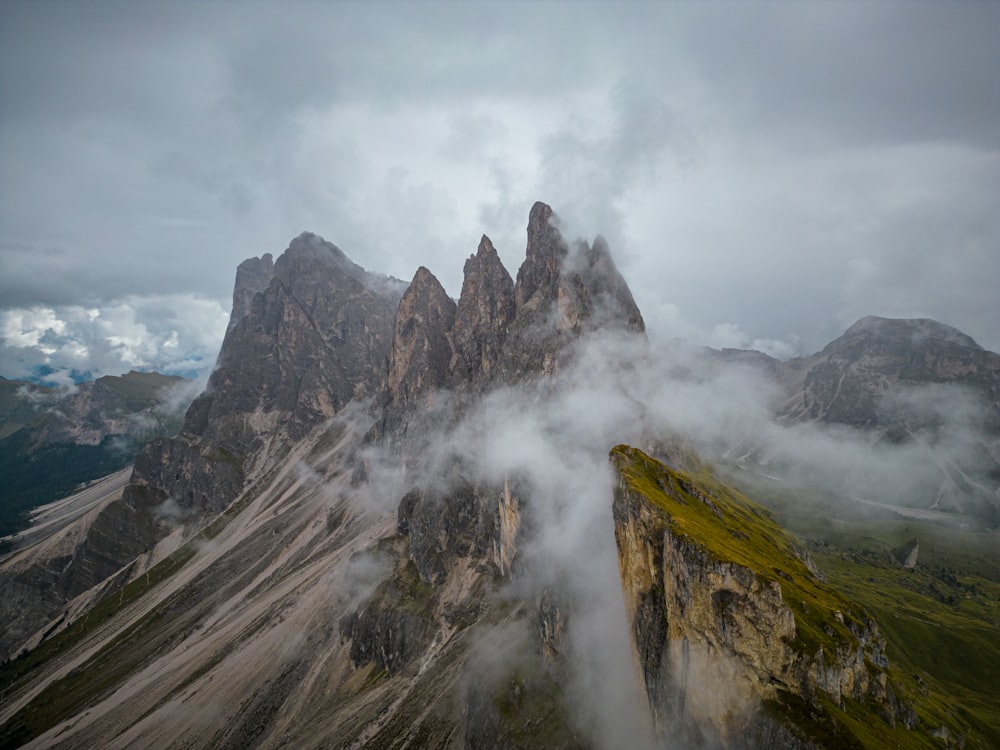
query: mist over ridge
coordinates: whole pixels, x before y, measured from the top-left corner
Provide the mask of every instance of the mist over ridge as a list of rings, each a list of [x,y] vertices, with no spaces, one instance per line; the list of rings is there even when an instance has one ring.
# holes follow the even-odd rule
[[[147,444],[126,487],[103,498],[86,520],[44,546],[19,550],[0,570],[0,583],[22,596],[51,595],[61,617],[20,623],[22,637],[7,639],[16,688],[0,706],[3,736],[44,744],[60,732],[69,747],[113,741],[158,746],[204,737],[221,746],[338,741],[434,746],[660,747],[673,739],[692,747],[711,747],[745,734],[747,747],[833,747],[826,736],[805,733],[790,703],[771,716],[760,701],[791,701],[783,668],[803,677],[800,696],[838,728],[833,709],[858,700],[886,737],[923,738],[940,716],[904,701],[871,616],[853,607],[815,614],[834,635],[814,653],[792,635],[813,621],[781,597],[781,575],[728,561],[716,571],[693,539],[670,548],[691,575],[659,584],[701,586],[715,574],[741,581],[707,594],[723,623],[772,618],[790,633],[754,654],[726,628],[655,608],[664,592],[649,588],[649,603],[627,611],[622,594],[641,585],[627,577],[627,561],[655,549],[638,496],[627,519],[612,508],[623,477],[607,456],[626,443],[664,462],[663,487],[722,516],[742,504],[706,467],[818,497],[833,518],[865,517],[866,505],[941,515],[967,527],[996,526],[997,357],[937,323],[865,319],[813,357],[781,362],[758,353],[651,344],[642,315],[605,239],[568,240],[550,206],[537,202],[529,213],[525,259],[513,278],[485,235],[466,265],[461,297],[454,301],[428,267],[419,266],[409,284],[364,270],[323,238],[304,232],[277,259],[250,259],[239,266],[229,329],[205,390],[188,409],[180,434]],[[75,653],[94,637],[102,646],[101,691],[89,692],[97,661],[72,674],[44,655],[52,643]],[[643,642],[648,623],[635,612],[668,620],[692,644]],[[793,549],[785,561],[811,590],[826,585]],[[112,620],[98,633],[86,613],[96,606]],[[77,703],[100,708],[101,722],[77,713]],[[140,644],[127,635],[138,621],[149,630]],[[636,658],[657,668],[637,673]]]

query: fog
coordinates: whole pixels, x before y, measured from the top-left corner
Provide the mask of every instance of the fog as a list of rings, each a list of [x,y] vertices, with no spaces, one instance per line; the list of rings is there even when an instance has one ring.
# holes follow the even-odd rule
[[[614,481],[607,453],[618,443],[634,444],[668,461],[683,459],[670,446],[695,451],[710,462],[772,481],[806,501],[831,503],[824,510],[843,516],[857,512],[855,499],[963,511],[971,493],[977,502],[996,505],[996,494],[986,486],[976,487],[975,477],[984,475],[997,451],[987,417],[993,413],[971,390],[943,385],[899,390],[880,404],[884,414],[900,416],[906,433],[892,438],[846,427],[782,422],[775,416],[785,394],[757,368],[727,364],[703,349],[680,342],[652,347],[645,336],[602,329],[575,340],[564,367],[550,378],[495,390],[460,408],[445,392],[436,394],[419,424],[427,454],[414,453],[401,469],[399,457],[379,455],[377,446],[366,449],[377,496],[398,498],[411,486],[434,486],[444,491],[457,463],[465,477],[497,486],[514,479],[521,492],[523,529],[519,536],[511,590],[529,602],[553,601],[566,619],[564,654],[572,667],[565,690],[576,728],[605,748],[642,747],[649,743],[648,720],[640,706],[646,701],[632,656],[622,596],[611,510]],[[732,685],[733,664],[700,654],[690,675],[689,696],[699,706],[694,718],[707,723],[747,713],[749,696]],[[503,670],[508,661],[482,658],[477,669],[495,663]],[[951,476],[968,480],[959,493]]]

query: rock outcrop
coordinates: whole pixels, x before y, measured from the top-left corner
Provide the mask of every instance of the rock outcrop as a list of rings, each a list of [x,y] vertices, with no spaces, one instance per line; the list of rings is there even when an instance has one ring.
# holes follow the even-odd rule
[[[150,550],[180,524],[223,511],[244,488],[249,477],[326,419],[335,415],[350,402],[372,397],[385,377],[391,348],[393,319],[402,289],[402,282],[366,272],[331,244],[308,232],[294,239],[275,264],[269,279],[270,256],[243,262],[238,273],[231,324],[206,390],[187,409],[180,435],[152,439],[135,459],[132,477],[121,498],[101,509],[85,538],[59,569],[56,599],[60,604],[100,583]],[[254,291],[267,280],[266,290]]]
[[[904,568],[911,570],[915,569],[917,564],[919,552],[919,544],[917,538],[913,538],[891,551],[895,560]]]
[[[429,270],[420,267],[409,286],[365,272],[331,244],[309,234],[296,238],[268,272],[265,258],[244,265],[229,332],[208,388],[188,410],[181,435],[152,442],[138,459],[130,486],[93,513],[79,554],[58,557],[65,593],[92,586],[68,606],[58,597],[43,601],[59,618],[33,631],[36,649],[0,669],[0,744],[75,747],[534,747],[649,746],[627,689],[627,660],[602,658],[623,618],[604,597],[605,547],[578,568],[554,552],[591,555],[592,530],[610,544],[610,528],[581,510],[574,482],[551,486],[579,463],[561,464],[558,472],[505,473],[439,437],[492,389],[516,389],[528,404],[540,403],[568,379],[549,379],[585,348],[572,346],[592,330],[642,336],[643,319],[603,240],[566,243],[550,208],[539,202],[530,211],[526,257],[514,282],[485,236],[467,266],[457,305]],[[619,479],[613,510],[622,586],[641,690],[662,741],[740,748],[878,747],[853,735],[859,724],[910,726],[913,716],[895,695],[881,637],[867,614],[818,580],[768,514],[705,474],[668,469],[635,450],[621,446],[612,453]],[[557,462],[564,432],[540,430],[546,458]]]
[[[403,284],[395,280],[370,273],[348,259],[337,247],[310,233],[297,236],[275,263],[273,277],[264,292],[254,295],[249,311],[228,331],[206,391],[191,404],[178,439],[151,444],[138,463],[126,499],[136,499],[136,488],[170,497],[187,509],[218,511],[233,499],[257,461],[289,441],[301,438],[320,422],[337,414],[348,402],[373,396],[384,377],[391,349],[393,319]],[[159,467],[171,466],[179,486]],[[193,491],[180,491],[180,487],[199,487]],[[234,296],[234,319],[239,314]]]
[[[451,367],[456,383],[489,381],[502,355],[509,328],[515,317],[515,293],[514,284],[489,238],[483,235],[476,254],[465,262],[463,285],[456,312],[453,336],[457,357]]]
[[[262,445],[262,418],[295,440],[344,407],[349,401],[372,396],[384,378],[391,349],[393,321],[402,289],[399,281],[368,273],[331,244],[307,232],[295,239],[275,263],[273,279],[265,292],[255,297],[250,311],[227,335],[206,392],[194,402],[185,419],[184,432],[201,437],[243,459]]]
[[[867,317],[855,323],[840,337],[812,357],[785,362],[783,377],[797,386],[782,414],[786,419],[816,421],[885,429],[906,421],[910,414],[884,409],[883,398],[891,392],[909,387],[945,384],[962,386],[977,394],[992,411],[990,418],[995,428],[1000,431],[1000,355],[983,349],[971,338],[951,327],[929,319],[895,319]]]
[[[813,423],[853,431],[855,437],[891,454],[892,449],[908,447],[912,453],[921,451],[924,457],[895,492],[884,487],[879,499],[894,504],[965,514],[992,528],[1000,524],[1000,458],[996,446],[1000,444],[1000,354],[984,350],[974,340],[954,328],[932,320],[865,317],[813,356],[780,361],[758,352],[738,350],[709,351],[708,361],[742,366],[756,371],[776,387],[775,418],[784,423]],[[743,463],[765,465],[768,473],[781,473],[782,457],[772,455],[768,444],[749,440],[736,451]],[[845,495],[863,495],[864,488],[845,486]]]
[[[248,476],[323,421],[335,415],[352,400],[372,397],[384,378],[391,349],[392,323],[402,286],[397,280],[368,273],[332,244],[306,232],[293,240],[274,265],[273,276],[265,290],[254,295],[248,312],[239,318],[240,288],[234,296],[233,325],[226,336],[207,388],[189,407],[180,436],[151,442],[136,460],[134,474],[122,498],[136,512],[149,512],[169,499],[185,513],[219,512],[242,491]],[[244,262],[244,276],[259,284],[266,277],[267,260]]]
[[[560,369],[569,353],[569,345],[582,334],[600,329],[642,335],[645,330],[644,321],[624,280],[613,263],[605,240],[598,236],[592,245],[580,239],[570,247],[560,233],[558,218],[547,204],[535,203],[529,216],[526,258],[518,272],[515,288],[515,313],[501,361],[500,376],[503,382],[512,383],[541,374],[549,375]]]
[[[407,420],[406,411],[427,405],[422,395],[445,387],[463,394],[478,393],[558,370],[560,360],[570,356],[570,345],[583,334],[600,329],[643,335],[644,322],[627,285],[616,268],[605,240],[598,236],[592,246],[580,240],[570,249],[558,230],[558,220],[549,206],[539,202],[532,207],[528,220],[526,254],[514,284],[489,238],[483,235],[475,255],[467,259],[461,297],[455,306],[431,272],[421,266],[397,309],[388,379],[379,403],[386,408],[382,425],[373,434],[377,438]]]
[[[448,382],[452,363],[456,355],[452,331],[456,317],[456,304],[447,295],[437,278],[427,269],[421,265],[400,301],[396,312],[387,384],[389,402],[391,406],[418,404],[421,395],[445,386]]]
[[[232,309],[226,333],[231,330],[245,317],[250,313],[253,300],[256,295],[266,290],[269,285],[274,274],[274,265],[271,253],[265,253],[259,258],[255,257],[243,261],[237,268],[234,287]]]
[[[737,739],[755,733],[772,738],[782,733],[791,738],[786,746],[838,747],[861,743],[825,709],[828,702],[841,707],[846,698],[861,702],[872,712],[871,720],[913,725],[916,716],[899,702],[888,681],[884,642],[870,617],[818,580],[794,552],[794,546],[764,510],[720,486],[671,469],[634,448],[619,445],[610,455],[618,476],[613,509],[625,603],[645,693],[657,732],[745,747],[775,747],[770,744],[739,744]],[[797,707],[803,700],[813,718],[804,723]],[[766,702],[774,710],[766,717],[759,710]],[[706,677],[716,695],[706,694]],[[762,728],[776,720],[779,727]]]

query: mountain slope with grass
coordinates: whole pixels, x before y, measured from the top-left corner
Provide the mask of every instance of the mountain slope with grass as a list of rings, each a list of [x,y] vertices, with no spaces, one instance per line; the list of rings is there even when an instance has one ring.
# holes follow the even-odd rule
[[[232,319],[208,387],[189,407],[178,435],[148,442],[131,473],[48,507],[24,537],[25,546],[0,562],[0,624],[9,657],[0,667],[0,747],[52,747],[663,748],[683,743],[689,748],[990,747],[996,731],[989,678],[994,659],[997,560],[971,546],[993,532],[941,523],[968,519],[943,509],[925,521],[844,497],[838,471],[767,474],[738,448],[748,435],[794,446],[813,438],[769,417],[768,388],[736,368],[720,378],[672,351],[654,351],[645,335],[645,324],[605,242],[567,239],[552,208],[537,202],[529,214],[524,262],[512,277],[485,236],[466,263],[461,296],[454,301],[429,269],[418,268],[409,284],[366,271],[321,237],[302,233],[279,258],[249,259],[238,270]],[[834,438],[854,456],[867,441],[818,427],[822,457]],[[977,666],[963,663],[977,649],[985,654]]]

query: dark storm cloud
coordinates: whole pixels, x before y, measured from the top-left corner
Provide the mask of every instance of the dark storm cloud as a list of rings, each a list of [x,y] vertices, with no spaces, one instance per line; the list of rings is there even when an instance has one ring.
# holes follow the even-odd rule
[[[999,348],[997,173],[998,53],[990,32],[1000,26],[1000,6],[994,3],[744,4],[240,3],[132,3],[6,2],[0,13],[0,308],[98,307],[133,296],[194,294],[227,305],[235,266],[242,258],[281,250],[302,230],[319,232],[367,267],[407,279],[423,263],[457,296],[463,260],[487,232],[513,272],[523,256],[525,216],[533,200],[547,200],[580,235],[606,234],[656,336],[685,335],[707,343],[762,346],[776,353],[814,350],[861,314],[928,315],[958,326],[991,348]]]

